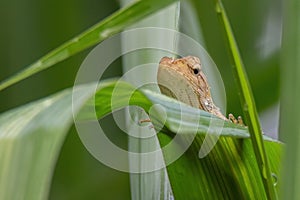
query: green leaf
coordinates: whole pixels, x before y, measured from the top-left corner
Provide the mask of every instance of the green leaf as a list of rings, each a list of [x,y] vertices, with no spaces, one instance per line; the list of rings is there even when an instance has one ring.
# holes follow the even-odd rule
[[[260,177],[260,173],[258,168],[256,162],[250,139],[236,139],[225,137],[219,138],[218,142],[207,156],[199,160],[199,149],[203,142],[203,137],[197,136],[195,140],[188,150],[188,151],[175,162],[168,166],[168,173],[173,192],[176,199],[267,199],[263,188],[263,184]],[[271,170],[274,174],[274,185],[279,174],[280,162],[282,148],[282,144],[275,142],[269,142],[265,141],[266,150],[270,156],[270,166]],[[160,140],[163,146],[169,142],[172,138],[165,134],[159,134]]]
[[[237,83],[239,88],[241,105],[243,105],[243,110],[246,122],[249,128],[253,147],[255,153],[256,159],[257,164],[260,169],[261,179],[262,179],[266,194],[269,199],[278,199],[276,191],[274,187],[270,169],[269,167],[269,163],[263,140],[263,136],[254,99],[252,92],[244,66],[239,50],[232,31],[231,26],[221,0],[216,0],[216,11],[220,19],[221,23],[225,30],[226,40],[228,44],[230,49],[230,53],[233,59],[233,69]]]
[[[138,199],[138,200],[159,199],[170,199],[172,195],[172,191],[167,174],[167,170],[165,168],[149,173],[142,173],[138,174],[134,173],[130,173],[130,180],[131,196],[133,200]],[[156,27],[160,27],[175,30],[178,28],[179,20],[180,6],[181,2],[179,1],[148,17],[129,27],[128,29],[135,28]],[[125,74],[130,70],[134,69],[137,63],[150,63],[154,61],[157,62],[157,59],[168,55],[169,53],[165,51],[155,51],[145,48],[136,52],[122,56],[122,61],[123,73]],[[128,38],[121,38],[123,48],[129,47],[135,44],[144,44],[152,46],[155,41],[161,44],[165,44],[166,34],[157,34],[153,38],[153,31],[149,31],[142,34],[133,34]],[[148,152],[153,150],[151,149],[159,149],[160,145],[157,137],[151,137],[151,139],[141,140],[134,137],[128,137],[128,150],[134,152]],[[156,76],[156,72],[152,70],[150,73],[142,73],[137,77],[135,77],[135,81],[147,80],[148,77],[152,75]],[[131,110],[135,118],[137,119],[145,117],[145,113],[140,111],[139,107]],[[150,160],[141,158],[137,161],[133,161],[129,160],[129,162],[140,163],[142,166],[151,164]],[[137,125],[134,123],[127,123],[127,128],[131,130]],[[141,129],[137,134],[135,130],[128,133],[134,132],[134,134],[145,135],[144,129]],[[129,121],[131,117],[130,115],[124,113],[125,121]],[[176,40],[176,35],[167,37],[171,41]],[[176,51],[176,45],[169,48],[170,52]],[[127,3],[132,0],[123,0],[122,3]],[[128,164],[132,167],[131,163]]]
[[[70,105],[71,101],[70,95],[71,91],[67,90],[44,99],[1,114],[0,119],[0,199],[47,199],[47,196],[52,175],[58,155],[66,134],[72,123],[72,109]]]
[[[89,110],[93,102],[89,99],[94,96],[89,84],[74,88],[74,95],[81,97],[72,100],[72,90],[68,89],[46,98],[0,114],[0,199],[46,199],[48,194],[53,171],[61,146],[68,131],[73,122],[73,117],[79,113],[78,119],[90,119]],[[172,185],[175,189],[175,198],[190,195],[197,198],[206,197],[208,191],[212,191],[214,195],[216,190],[221,190],[230,196],[235,195],[236,190],[226,190],[221,188],[232,188],[227,183],[234,183],[243,185],[235,185],[242,195],[258,191],[259,185],[258,171],[253,163],[254,155],[249,145],[249,139],[234,140],[230,137],[222,137],[221,140],[230,140],[239,143],[238,147],[218,145],[208,157],[198,161],[198,146],[193,144],[186,154],[168,168]],[[181,106],[183,115],[191,115],[190,119],[196,121],[200,118],[199,131],[203,137],[208,127],[209,120],[213,115],[188,106],[167,97],[147,91],[139,91],[127,83],[117,84],[121,92],[113,93],[117,81],[102,81],[95,97],[96,108],[98,117],[102,117],[112,111],[111,97],[114,93],[117,100],[113,106],[114,111],[128,105],[128,97],[130,97],[130,105],[137,105],[143,107],[147,112],[154,103],[160,103],[168,112],[167,122],[162,132],[158,137],[166,137],[169,141],[174,134],[169,131],[178,126],[180,122],[178,106]],[[272,156],[271,161],[272,171],[277,174],[281,147],[281,143],[271,141],[266,142],[267,150]],[[247,129],[226,122],[222,134],[237,138],[248,137]],[[156,118],[152,118],[155,125],[160,123]],[[186,130],[190,130],[188,126],[188,122],[184,122]],[[195,157],[191,157],[190,151],[194,152]],[[183,137],[190,135],[182,132]],[[178,176],[180,181],[174,180]],[[180,162],[184,165],[176,165]],[[228,151],[233,151],[229,155]],[[221,185],[226,182],[226,186]],[[180,191],[190,191],[185,193]]]
[[[24,70],[15,75],[0,83],[0,91],[18,82],[50,67],[70,57],[75,54],[88,48],[100,42],[121,31],[125,28],[148,15],[157,11],[165,7],[176,1],[174,0],[166,0],[162,1],[158,0],[139,0],[117,11],[110,16],[105,19],[82,33],[76,37],[68,41],[42,57],[38,60],[24,69]]]

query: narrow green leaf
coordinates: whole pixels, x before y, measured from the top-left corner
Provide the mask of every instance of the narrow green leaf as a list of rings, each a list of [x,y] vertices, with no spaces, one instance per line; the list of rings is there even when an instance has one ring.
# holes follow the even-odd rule
[[[174,0],[166,0],[162,1],[158,0],[138,0],[124,8],[119,10],[113,14],[76,37],[70,40],[64,44],[51,51],[32,64],[27,67],[23,70],[17,74],[0,83],[0,91],[24,79],[29,77],[34,74],[44,70],[52,66],[57,63],[66,59],[77,53],[86,49],[106,39],[114,34],[119,32],[130,25],[148,15],[157,11],[165,7],[176,1]]]
[[[268,160],[267,154],[263,142],[262,133],[254,100],[248,80],[240,54],[228,19],[224,8],[222,4],[221,0],[216,0],[216,12],[218,13],[221,22],[224,27],[226,34],[227,41],[229,45],[234,64],[233,71],[234,69],[235,76],[238,81],[238,85],[241,93],[240,97],[241,101],[241,105],[243,105],[243,109],[246,122],[249,128],[250,133],[254,151],[261,174],[265,189],[268,199],[278,199],[277,194],[274,187]]]

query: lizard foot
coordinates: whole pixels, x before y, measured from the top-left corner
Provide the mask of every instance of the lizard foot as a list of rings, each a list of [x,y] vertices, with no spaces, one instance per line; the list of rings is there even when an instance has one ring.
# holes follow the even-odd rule
[[[142,119],[140,120],[139,121],[139,125],[142,125],[144,123],[148,123],[152,121],[149,119]],[[151,124],[150,126],[149,124],[149,129],[151,129],[155,127]]]
[[[143,120],[139,120],[139,124],[146,123],[147,122],[151,122],[151,120],[149,119],[141,119]]]
[[[237,116],[239,117],[236,119],[233,114],[230,113],[228,116],[229,121],[233,122],[232,123],[244,126],[246,125],[244,124],[241,116]]]

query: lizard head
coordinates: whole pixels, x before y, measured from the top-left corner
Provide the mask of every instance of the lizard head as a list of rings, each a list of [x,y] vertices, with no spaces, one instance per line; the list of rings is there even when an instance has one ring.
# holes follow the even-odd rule
[[[201,92],[202,97],[203,96],[210,96],[209,85],[207,81],[206,77],[202,70],[200,59],[196,57],[192,56],[189,56],[177,59],[167,57],[163,57],[160,62],[160,67],[162,71],[166,69],[169,71],[173,71],[177,73],[179,77],[180,76],[184,76],[187,81],[193,86],[196,91]]]
[[[213,103],[208,82],[205,75],[202,70],[200,59],[196,57],[192,56],[189,56],[177,59],[167,57],[163,57],[160,61],[158,70],[157,79],[161,92],[166,95],[174,98],[187,104],[201,109],[209,112],[213,112],[218,109]]]

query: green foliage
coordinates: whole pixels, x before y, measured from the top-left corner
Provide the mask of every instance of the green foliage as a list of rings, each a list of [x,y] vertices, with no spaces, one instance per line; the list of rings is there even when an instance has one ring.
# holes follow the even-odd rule
[[[78,36],[74,38],[50,52],[28,67],[16,75],[1,83],[0,86],[0,91],[11,85],[31,76],[36,73],[46,69],[65,59],[70,57],[75,54],[102,41],[112,35],[119,32],[129,25],[138,20],[142,17],[144,17],[170,4],[176,0],[155,1],[151,0],[144,0],[142,1],[138,1],[129,5],[125,8],[118,11],[112,15],[84,32]]]
[[[259,166],[262,180],[264,184],[265,189],[268,199],[277,199],[277,193],[276,193],[271,175],[271,171],[269,167],[269,163],[262,138],[263,133],[262,132],[253,96],[243,62],[237,45],[226,13],[221,1],[220,0],[216,0],[216,12],[218,13],[221,22],[224,27],[230,49],[231,54],[233,58],[233,70],[235,74],[235,77],[238,81],[239,90],[242,95],[240,95],[241,100],[241,104],[244,105],[243,108],[244,115],[250,131],[253,147],[257,161],[257,165]]]
[[[7,112],[1,115],[0,140],[1,163],[0,167],[1,199],[16,199],[20,197],[27,199],[46,199],[54,166],[64,139],[73,121],[73,117],[80,111],[78,118],[82,120],[93,120],[88,111],[92,101],[87,100],[93,96],[88,84],[75,89],[73,95],[83,97],[72,100],[72,90],[68,89],[52,96]],[[249,134],[246,129],[230,123],[225,123],[222,133],[224,137],[213,152],[206,158],[199,161],[198,156],[199,145],[198,140],[182,158],[171,165],[168,169],[175,196],[182,197],[187,195],[184,191],[188,191],[189,196],[195,198],[201,197],[210,198],[212,193],[220,197],[229,194],[229,197],[236,194],[229,183],[234,183],[242,186],[237,188],[241,197],[250,197],[254,194],[264,196],[260,181],[259,172],[255,165],[253,154],[249,139],[237,141],[238,145],[230,138],[225,139],[224,135],[234,138],[248,138]],[[203,111],[190,107],[166,97],[149,91],[140,92],[136,90],[130,101],[132,105],[138,105],[148,111],[152,104],[161,103],[167,110],[168,116],[165,131],[184,125],[179,133],[188,138],[188,133],[191,128],[189,122],[198,120],[200,115],[199,125],[193,124],[199,127],[197,133],[201,135],[206,133],[212,117],[216,120],[221,120]],[[95,98],[98,118],[100,118],[113,111],[111,106],[101,106],[110,104],[116,81],[104,81],[100,86]],[[115,111],[127,105],[128,96],[134,88],[125,83],[118,84],[120,93],[115,94],[118,101],[114,106]],[[270,155],[279,155],[281,151],[281,144],[277,142],[266,142]],[[272,161],[272,172],[278,173],[280,156],[273,156]],[[226,182],[226,178],[231,177],[228,183],[219,188],[222,192],[217,194],[212,192],[220,186],[220,179]],[[189,116],[188,121],[182,121],[178,114],[180,105],[184,115]],[[162,143],[167,143],[170,138],[167,131],[160,136]],[[154,124],[160,123],[156,118],[152,118]],[[197,192],[202,187],[206,187],[206,191]],[[229,140],[231,143],[222,143]],[[17,187],[19,192],[14,192]],[[215,174],[222,172],[227,174]]]
[[[261,172],[257,164],[247,128],[225,122],[221,138],[211,153],[203,159],[199,159],[199,149],[208,130],[212,118],[219,120],[208,113],[190,107],[173,100],[146,90],[135,91],[131,99],[130,104],[141,106],[148,112],[151,106],[157,103],[164,106],[168,115],[166,122],[158,137],[162,146],[168,144],[179,126],[183,127],[180,133],[182,138],[189,137],[189,132],[196,129],[198,133],[196,139],[186,153],[167,168],[168,174],[175,199],[198,198],[211,199],[234,198],[247,199],[272,197],[273,182],[270,178],[270,171],[279,177],[280,162],[283,145],[279,142],[271,140],[267,137],[258,140],[259,146],[265,148],[266,155],[261,150],[258,154],[269,157],[269,168],[265,169],[269,179],[262,181]],[[88,100],[93,94],[84,92],[87,86],[79,86],[77,92],[85,93],[85,98],[76,100],[75,114],[72,110],[72,90],[68,89],[45,98],[5,112],[0,114],[0,199],[47,199],[55,167],[62,146],[68,132],[73,123],[73,115],[79,113],[78,119],[85,120],[91,119],[90,108],[94,106],[94,102]],[[102,41],[148,15],[170,5],[174,0],[161,1],[155,0],[144,0],[135,2],[117,11],[107,18],[47,54],[16,75],[0,83],[0,94],[7,94],[1,90],[50,67]],[[278,81],[276,54],[261,61],[257,57],[248,54],[244,49],[251,49],[255,52],[251,38],[258,38],[259,28],[254,34],[244,35],[239,32],[238,25],[245,26],[241,33],[247,29],[247,23],[252,20],[254,24],[264,24],[259,20],[260,14],[254,13],[251,19],[251,5],[247,9],[244,5],[230,5],[228,10],[248,9],[251,20],[246,21],[232,17],[236,12],[229,12],[229,17],[233,23],[233,29],[238,31],[237,36],[246,65],[254,65],[261,66],[270,63],[267,68],[247,68],[255,77],[249,81],[254,84],[254,92],[261,108],[266,107],[276,101],[278,94],[278,88],[272,89],[271,94],[268,85],[276,85]],[[211,6],[211,2],[199,1],[192,1],[196,8],[196,13],[202,23],[208,50],[218,63],[226,84],[231,83],[233,78],[229,75],[228,68],[222,67],[230,64],[223,58],[227,56],[220,45],[219,36],[214,35],[220,32],[210,27],[217,27],[212,18],[211,13],[215,14],[215,5]],[[115,81],[103,81],[95,97],[97,116],[101,118],[111,112],[110,101],[112,91],[115,85]],[[298,35],[296,30],[289,31],[285,33],[293,33],[286,39],[289,46],[285,49],[286,53],[284,66],[296,67],[287,72],[293,73],[297,70],[298,63],[293,61],[295,51],[293,42],[299,41],[294,36]],[[290,157],[286,157],[290,167],[285,170],[291,173],[284,176],[286,185],[283,190],[288,190],[290,183],[288,177],[295,178],[290,182],[296,187],[298,178],[295,167],[291,167],[297,154],[292,149],[298,145],[293,139],[294,135],[288,139],[295,145],[288,149]],[[290,112],[298,110],[291,104],[285,115],[286,121],[281,121],[282,132],[293,133],[296,128],[297,122],[287,123]],[[116,109],[126,106],[125,96],[133,89],[130,85],[123,83]],[[288,88],[297,88],[298,84],[283,84],[286,91],[291,91],[285,94],[285,106],[289,105],[290,99],[297,100],[296,93]],[[229,91],[229,109],[235,111],[240,110],[238,104],[231,98],[235,92]],[[291,5],[295,16],[291,17],[289,28],[295,27],[293,19],[298,19],[296,15],[298,7]],[[157,128],[162,125],[159,117],[152,116],[151,120]],[[16,92],[25,96],[32,91],[37,82],[34,82],[28,90]],[[178,114],[180,110],[178,104],[189,117],[183,121]],[[296,189],[285,193],[286,196],[296,199]],[[288,82],[290,75],[286,75],[284,81]],[[145,183],[147,189],[147,184],[156,184],[156,182]],[[82,194],[87,187],[82,186]],[[256,117],[254,121],[260,126]],[[200,120],[200,123],[189,123]],[[78,168],[78,178],[81,172]],[[264,185],[270,187],[265,190]],[[242,92],[246,90],[244,86]]]

